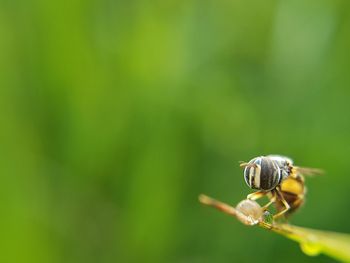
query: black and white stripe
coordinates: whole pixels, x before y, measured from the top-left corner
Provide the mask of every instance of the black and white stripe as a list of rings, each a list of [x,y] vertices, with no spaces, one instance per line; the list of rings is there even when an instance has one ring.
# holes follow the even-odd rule
[[[263,190],[271,190],[276,187],[279,183],[281,179],[281,171],[279,167],[276,163],[276,162],[266,157],[262,157],[261,164],[261,170],[260,179],[261,183],[260,188]]]
[[[244,171],[244,177],[246,182],[249,187],[253,189],[257,189],[267,191],[274,189],[281,181],[282,178],[280,166],[272,159],[267,157],[258,157],[251,160],[246,167]]]

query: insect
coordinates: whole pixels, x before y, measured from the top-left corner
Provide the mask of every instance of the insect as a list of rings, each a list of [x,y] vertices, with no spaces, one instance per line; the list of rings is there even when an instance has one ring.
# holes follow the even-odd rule
[[[272,204],[274,203],[277,211],[273,218],[275,219],[282,216],[287,217],[296,210],[304,203],[306,191],[303,175],[312,175],[321,174],[323,171],[319,169],[294,166],[292,160],[288,157],[276,155],[269,155],[254,158],[247,163],[244,162],[239,165],[244,168],[244,180],[251,189],[257,189],[258,191],[248,195],[247,199],[252,200],[256,200],[266,195],[270,201],[262,207],[265,211]]]

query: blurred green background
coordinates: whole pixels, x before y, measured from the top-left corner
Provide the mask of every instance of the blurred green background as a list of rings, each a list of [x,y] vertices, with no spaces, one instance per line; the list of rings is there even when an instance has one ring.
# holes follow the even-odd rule
[[[349,217],[350,93],[350,6],[348,1],[221,0],[151,1],[75,0],[68,1],[20,0],[1,0],[0,5],[0,174],[2,178],[0,196],[1,211],[0,220],[0,262],[85,262],[195,262],[331,262],[324,256],[310,258],[301,253],[297,244],[262,229],[246,227],[230,217],[198,204],[197,196],[201,192],[234,204],[251,192],[244,182],[238,161],[272,153],[291,156],[298,165],[324,168],[327,172],[326,176],[307,178],[308,193],[306,205],[291,219],[296,225],[350,233]]]

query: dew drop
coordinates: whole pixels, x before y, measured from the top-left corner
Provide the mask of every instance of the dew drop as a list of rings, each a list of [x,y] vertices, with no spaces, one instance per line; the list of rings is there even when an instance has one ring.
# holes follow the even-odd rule
[[[317,243],[310,241],[306,241],[308,242],[304,242],[300,243],[300,247],[301,249],[306,255],[311,256],[316,256],[320,254],[322,249],[320,245],[316,244]]]
[[[237,219],[241,221],[243,224],[250,225],[254,225],[258,224],[261,217],[262,217],[263,211],[260,205],[255,201],[249,200],[248,199],[241,201],[236,207],[236,215]]]

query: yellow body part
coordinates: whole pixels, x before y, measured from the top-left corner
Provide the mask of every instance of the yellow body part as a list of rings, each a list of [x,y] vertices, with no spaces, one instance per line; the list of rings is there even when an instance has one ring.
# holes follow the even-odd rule
[[[280,189],[283,193],[284,192],[297,195],[304,195],[305,190],[304,181],[303,179],[300,175],[296,177],[290,177],[282,181],[280,185]]]
[[[290,215],[292,213],[300,207],[304,202],[304,197],[306,192],[306,188],[304,184],[304,178],[300,175],[294,175],[289,177],[282,181],[279,187],[281,193],[283,197],[287,202],[289,204],[290,208],[285,215],[286,216]],[[276,204],[276,208],[278,212],[282,211],[286,208],[285,207],[282,202],[278,199],[277,199],[275,203]]]

